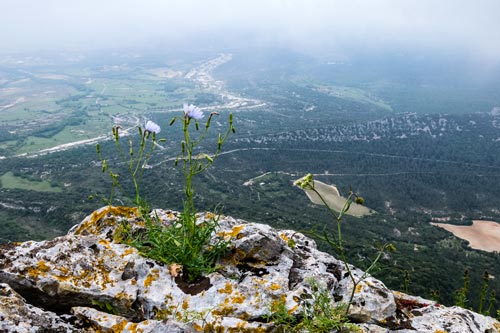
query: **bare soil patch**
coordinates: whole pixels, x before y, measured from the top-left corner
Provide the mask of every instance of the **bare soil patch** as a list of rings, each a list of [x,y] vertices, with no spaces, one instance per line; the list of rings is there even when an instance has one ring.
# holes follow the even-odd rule
[[[442,223],[431,223],[431,224],[442,228],[453,233],[457,237],[468,241],[471,248],[492,252],[500,252],[500,223],[490,221],[474,220],[472,226],[461,226]]]

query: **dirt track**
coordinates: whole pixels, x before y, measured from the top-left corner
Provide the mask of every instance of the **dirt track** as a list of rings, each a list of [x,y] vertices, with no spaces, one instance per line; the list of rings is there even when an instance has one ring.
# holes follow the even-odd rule
[[[493,252],[495,251],[500,252],[500,224],[492,221],[488,221],[474,220],[472,226],[460,226],[441,223],[431,223],[431,224],[442,228],[453,233],[457,237],[469,241],[469,246],[474,249],[485,250],[483,251]]]

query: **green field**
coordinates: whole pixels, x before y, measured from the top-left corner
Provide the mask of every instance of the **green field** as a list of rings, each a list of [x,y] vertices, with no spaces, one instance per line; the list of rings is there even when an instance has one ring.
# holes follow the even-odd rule
[[[383,100],[372,94],[364,90],[357,88],[353,87],[341,86],[329,86],[315,85],[315,90],[319,92],[325,93],[331,96],[356,102],[363,104],[370,104],[382,109],[393,111],[392,107]]]
[[[36,153],[41,150],[72,142],[90,139],[109,133],[114,123],[113,116],[121,120],[117,123],[124,127],[136,126],[153,113],[164,112],[169,109],[179,109],[183,102],[193,101],[202,91],[191,83],[181,78],[170,78],[151,75],[146,68],[127,69],[122,72],[103,72],[76,74],[66,71],[48,75],[44,73],[23,79],[13,79],[6,82],[0,92],[0,148],[6,156]]]
[[[62,192],[61,188],[56,186],[52,186],[50,182],[46,181],[36,181],[30,180],[20,177],[14,176],[13,172],[8,172],[3,175],[0,178],[1,183],[1,187],[7,189],[15,189],[28,190],[40,192],[52,192],[56,193],[58,192]]]

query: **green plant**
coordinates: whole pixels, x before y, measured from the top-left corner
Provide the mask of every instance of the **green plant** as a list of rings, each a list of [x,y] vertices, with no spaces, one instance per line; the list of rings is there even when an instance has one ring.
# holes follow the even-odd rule
[[[410,280],[410,275],[408,270],[405,270],[404,273],[404,280],[403,291],[406,293],[410,292],[409,291],[409,286],[411,281]]]
[[[286,299],[278,299],[270,305],[270,313],[263,318],[269,322],[273,322],[280,331],[284,333],[289,332],[297,332],[294,328],[297,324],[298,320],[295,316],[290,313],[286,306]]]
[[[201,275],[214,271],[216,259],[227,250],[228,242],[221,237],[213,237],[218,226],[218,218],[216,214],[212,214],[208,219],[199,219],[194,201],[194,195],[193,180],[194,176],[203,172],[211,166],[220,152],[223,144],[230,134],[235,132],[232,114],[229,115],[229,126],[224,135],[218,133],[217,147],[211,155],[197,152],[198,147],[207,135],[213,116],[219,115],[213,111],[209,116],[201,132],[199,122],[204,116],[202,111],[193,105],[184,104],[184,116],[171,118],[170,125],[174,124],[178,119],[182,123],[183,137],[181,144],[181,154],[175,161],[176,166],[181,162],[184,179],[184,191],[183,210],[179,219],[169,226],[162,225],[157,218],[150,216],[149,204],[140,196],[140,183],[145,168],[153,150],[157,145],[156,134],[160,132],[160,127],[151,121],[147,122],[144,129],[139,128],[140,140],[139,149],[135,150],[131,139],[128,156],[124,153],[119,138],[118,127],[113,128],[113,136],[121,158],[126,166],[133,183],[135,193],[133,201],[138,208],[146,226],[145,232],[133,233],[129,226],[122,226],[115,238],[138,248],[141,253],[146,256],[167,264],[178,264],[182,265],[183,278],[190,282],[195,282]],[[96,148],[102,163],[102,172],[108,171],[112,181],[112,191],[108,203],[112,203],[115,187],[124,191],[118,175],[111,171],[106,160],[101,155],[100,146]],[[191,131],[200,132],[199,136],[195,135]]]
[[[350,323],[345,311],[346,304],[337,304],[336,305],[327,288],[320,285],[313,277],[306,280],[311,289],[311,294],[302,300],[302,313],[298,316],[293,316],[286,307],[286,303],[284,299],[280,299],[276,302],[272,304],[270,310],[271,314],[267,316],[268,321],[271,321],[284,333],[288,332],[295,333],[305,332],[324,333],[335,331],[352,332],[361,332],[360,328],[354,324]]]
[[[484,271],[483,277],[483,281],[480,288],[479,293],[478,306],[475,311],[484,315],[490,315],[496,303],[496,290],[490,290],[490,281],[491,277],[487,271]],[[470,283],[469,270],[465,268],[463,276],[463,286],[454,292],[454,299],[455,305],[466,308],[474,310],[472,306],[469,306],[469,299],[466,297],[469,292],[469,287]],[[472,293],[473,297],[477,293]]]
[[[311,278],[307,281],[310,286],[312,291],[311,300],[310,302],[305,303],[303,310],[303,320],[298,326],[298,328],[303,328],[308,332],[326,333],[335,330],[342,330],[350,332],[355,331],[360,331],[359,327],[350,323],[347,314],[347,304],[335,304],[327,288],[320,285],[315,279]]]
[[[112,304],[109,302],[94,300],[91,301],[92,305],[96,306],[99,310],[110,314],[117,315],[118,313]]]
[[[460,306],[458,307],[466,308],[467,302],[468,304],[467,294],[469,286],[469,273],[468,269],[464,269],[463,280],[463,287],[455,291],[454,295],[454,299],[455,305]]]
[[[112,131],[112,135],[122,163],[126,166],[126,169],[132,181],[134,192],[132,202],[138,207],[141,214],[145,215],[150,212],[147,203],[140,195],[140,185],[148,160],[151,158],[154,148],[158,146],[156,136],[160,131],[160,126],[148,120],[144,128],[138,126],[138,130],[140,138],[138,146],[135,145],[132,139],[128,139],[128,155],[120,142],[120,126],[113,127]],[[109,166],[108,161],[102,156],[100,145],[96,144],[96,149],[98,156],[101,161],[102,172],[108,172],[112,182],[112,186],[110,196],[106,201],[108,204],[112,204],[116,188],[124,195],[131,200],[131,197],[121,183],[119,174],[113,172]],[[166,139],[160,139],[159,142],[164,142]]]
[[[344,204],[338,213],[336,212],[329,206],[324,197],[315,187],[315,183],[312,174],[308,174],[294,182],[295,185],[306,191],[311,191],[317,195],[330,214],[336,222],[337,226],[337,233],[329,235],[326,229],[326,225],[321,235],[314,231],[308,232],[311,235],[329,244],[332,248],[336,250],[344,264],[344,267],[353,285],[351,293],[345,309],[345,315],[347,315],[351,305],[358,285],[369,276],[369,274],[376,266],[383,254],[385,250],[391,251],[395,251],[394,245],[387,243],[380,247],[375,258],[359,278],[354,275],[348,263],[343,242],[341,223],[343,216],[346,215],[350,208],[352,203],[363,204],[364,200],[352,191],[349,192]]]

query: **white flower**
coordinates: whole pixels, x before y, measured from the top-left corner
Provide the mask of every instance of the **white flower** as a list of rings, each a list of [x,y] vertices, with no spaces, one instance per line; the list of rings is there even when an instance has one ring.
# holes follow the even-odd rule
[[[202,119],[204,116],[203,112],[199,108],[192,104],[191,105],[185,104],[183,106],[185,117],[193,119],[198,120]]]
[[[150,132],[151,133],[156,133],[156,134],[160,133],[161,129],[160,126],[152,121],[147,121],[145,125],[145,130]]]

